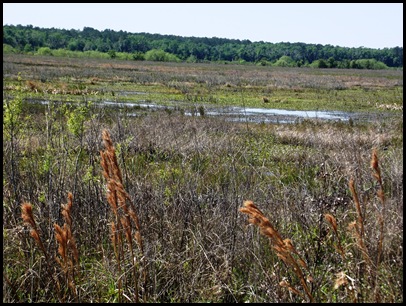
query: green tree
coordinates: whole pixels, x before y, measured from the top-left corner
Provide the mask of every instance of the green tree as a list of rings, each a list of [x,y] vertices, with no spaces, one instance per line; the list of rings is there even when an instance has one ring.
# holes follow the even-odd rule
[[[327,64],[329,68],[335,68],[337,67],[337,63],[334,58],[335,57],[330,57],[329,59],[328,57]]]
[[[328,65],[326,61],[322,59],[317,60],[313,61],[311,65],[309,66],[316,68],[328,68]]]
[[[23,51],[26,53],[33,51],[33,49],[32,45],[28,43],[28,44],[25,45]]]
[[[16,53],[16,51],[11,45],[3,43],[3,52],[4,54],[9,53]]]
[[[3,27],[3,43],[11,46],[17,52],[23,51],[28,52],[30,44],[33,51],[48,46],[51,50],[62,49],[73,51],[98,51],[106,54],[110,49],[120,53],[129,53],[140,52],[145,53],[154,49],[166,52],[172,56],[163,55],[160,60],[169,61],[181,59],[185,61],[192,55],[199,61],[231,61],[242,60],[255,63],[276,63],[281,66],[292,65],[289,61],[278,61],[284,56],[289,56],[296,65],[311,63],[317,60],[324,60],[311,65],[323,67],[323,61],[330,67],[348,67],[347,62],[369,59],[384,63],[387,67],[403,67],[403,47],[376,49],[362,47],[358,48],[347,48],[329,45],[296,43],[282,42],[283,43],[252,42],[245,40],[241,41],[236,39],[187,37],[143,33],[135,34],[122,31],[105,30],[101,31],[88,27],[83,28],[83,30],[72,30],[41,28],[29,26],[7,26]],[[361,64],[373,67],[374,63],[369,62]],[[121,54],[119,58],[127,58]],[[339,63],[346,60],[345,64]]]
[[[168,62],[170,61],[177,62],[181,60],[174,55],[166,52],[162,50],[153,49],[145,53],[145,60],[150,61],[157,61]]]

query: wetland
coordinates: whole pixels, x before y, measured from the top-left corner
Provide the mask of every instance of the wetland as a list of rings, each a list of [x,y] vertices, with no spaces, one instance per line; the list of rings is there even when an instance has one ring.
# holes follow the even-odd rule
[[[307,302],[402,302],[403,294],[403,70],[311,69],[229,64],[170,63],[3,54],[3,302]],[[253,219],[243,213],[253,212],[253,202],[259,210]]]

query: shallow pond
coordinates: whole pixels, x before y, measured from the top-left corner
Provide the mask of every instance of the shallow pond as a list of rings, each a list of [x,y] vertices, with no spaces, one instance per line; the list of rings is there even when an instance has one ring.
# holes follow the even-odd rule
[[[372,113],[350,112],[328,111],[315,110],[311,111],[290,110],[278,109],[234,107],[234,106],[229,107],[197,106],[189,103],[187,104],[181,101],[172,101],[172,105],[160,105],[149,101],[129,102],[101,101],[95,101],[93,104],[100,107],[109,107],[126,108],[128,116],[136,116],[147,111],[152,111],[161,109],[173,111],[178,111],[189,116],[222,116],[227,120],[245,122],[270,123],[292,123],[299,122],[306,119],[327,120],[334,121],[346,121],[350,120],[357,121],[370,121],[385,117],[392,115],[388,113]],[[27,102],[47,105],[50,101],[31,99]]]
[[[181,101],[172,101],[172,105],[159,105],[151,102],[143,101],[137,103],[127,102],[123,103],[121,102],[106,101],[97,103],[101,106],[105,106],[125,108],[134,108],[134,113],[130,109],[128,113],[131,116],[136,116],[146,110],[154,110],[163,109],[182,112],[184,114],[190,116],[221,116],[230,121],[265,123],[294,123],[308,119],[338,121],[349,121],[350,119],[354,121],[371,121],[386,117],[393,115],[393,113],[373,113],[329,111],[314,110],[310,111],[258,108],[248,108],[231,106],[227,107],[204,106],[200,105],[186,104]]]

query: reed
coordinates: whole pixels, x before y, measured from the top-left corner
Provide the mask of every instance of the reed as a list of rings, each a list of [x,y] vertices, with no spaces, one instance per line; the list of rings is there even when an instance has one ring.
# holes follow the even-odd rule
[[[380,302],[381,298],[379,280],[380,268],[382,257],[384,241],[385,225],[384,219],[385,211],[385,199],[383,183],[376,148],[373,148],[371,157],[370,166],[372,170],[372,177],[377,181],[377,187],[376,196],[381,205],[375,205],[376,218],[378,227],[378,234],[377,232],[378,239],[376,248],[372,245],[367,246],[365,242],[367,235],[364,228],[365,218],[362,214],[361,209],[361,204],[355,188],[354,180],[351,178],[349,185],[357,213],[357,220],[350,223],[348,227],[355,237],[357,244],[356,244],[364,259],[371,279],[370,286],[373,290],[374,300],[376,302]],[[371,254],[376,254],[375,262],[372,258]],[[374,253],[370,250],[375,250],[377,251]],[[365,206],[370,203],[363,203]]]
[[[142,238],[140,230],[140,224],[133,204],[130,197],[123,186],[123,181],[114,146],[109,133],[107,130],[103,130],[102,134],[105,150],[100,152],[101,160],[101,165],[103,169],[103,175],[107,183],[107,200],[111,208],[113,215],[113,219],[111,222],[111,238],[114,251],[117,262],[118,273],[121,275],[122,267],[123,262],[125,258],[124,249],[125,251],[123,232],[127,243],[130,253],[134,282],[134,300],[138,303],[140,298],[137,268],[138,265],[134,250],[132,236],[136,240],[140,253],[140,257],[143,264],[144,289],[147,282]],[[123,294],[121,276],[118,280],[119,300],[121,296]],[[143,298],[146,299],[146,293]]]
[[[51,282],[56,288],[58,295],[59,300],[62,301],[61,292],[61,286],[57,276],[53,273],[52,264],[50,257],[44,245],[36,222],[35,221],[33,211],[32,204],[27,202],[23,202],[21,206],[21,216],[23,220],[24,224],[29,225],[31,228],[30,235],[34,240],[44,254],[47,270],[46,270]]]
[[[76,276],[79,272],[79,254],[76,243],[75,239],[72,233],[72,224],[71,209],[73,205],[73,195],[69,191],[68,196],[68,204],[62,204],[62,211],[61,213],[65,221],[63,228],[54,222],[55,238],[58,244],[58,253],[60,257],[55,256],[56,261],[62,269],[64,273],[65,277],[65,282],[67,286],[71,291],[76,301],[78,301],[77,288],[76,290],[75,280]]]
[[[76,241],[72,233],[72,220],[71,211],[73,204],[73,195],[69,191],[68,196],[68,204],[62,204],[62,211],[61,213],[65,222],[62,227],[55,223],[52,225],[54,226],[55,238],[58,245],[57,253],[59,256],[54,257],[55,261],[61,268],[65,276],[65,285],[69,288],[75,299],[78,303],[78,298],[75,279],[79,276],[79,253],[77,248]],[[57,274],[55,274],[54,263],[51,259],[43,242],[37,225],[35,221],[31,203],[25,202],[21,205],[21,214],[24,224],[29,225],[31,228],[30,235],[37,244],[45,256],[47,269],[48,274],[57,291],[59,300],[62,302],[66,301],[67,296],[64,294]]]
[[[380,230],[378,245],[378,254],[376,262],[376,266],[378,267],[380,263],[381,258],[383,249],[384,233],[384,229],[385,225],[384,222],[384,218],[386,207],[385,202],[385,198],[382,179],[377,154],[376,148],[374,148],[372,152],[371,163],[371,167],[373,171],[373,176],[376,180],[378,184],[377,196],[381,204],[381,208],[377,210],[378,212],[378,219]]]
[[[356,189],[354,179],[350,177],[349,184],[349,189],[351,193],[354,204],[356,219],[350,222],[347,228],[355,241],[355,243],[342,244],[341,239],[345,238],[344,233],[340,233],[338,228],[337,219],[330,213],[324,213],[324,219],[332,229],[337,242],[337,244],[335,248],[340,255],[342,260],[342,265],[338,268],[339,272],[335,273],[334,290],[344,286],[346,292],[353,302],[360,302],[365,298],[369,300],[373,296],[374,302],[381,302],[380,283],[380,266],[382,259],[385,228],[384,220],[385,208],[385,197],[383,189],[383,183],[376,148],[372,150],[370,166],[372,170],[372,177],[377,181],[377,188],[376,195],[379,200],[380,206],[375,205],[376,210],[377,238],[378,236],[376,248],[371,243],[373,240],[370,236],[373,230],[373,222],[367,222],[366,216],[370,216],[370,209],[366,209],[367,204],[365,200],[361,201]],[[249,215],[248,221],[252,224],[259,226],[261,233],[269,238],[272,242],[272,246],[278,256],[286,265],[292,269],[298,278],[306,295],[311,302],[315,301],[311,291],[306,283],[306,279],[312,278],[308,269],[305,263],[300,257],[293,245],[290,239],[283,239],[280,234],[260,210],[256,207],[252,201],[245,201],[242,208],[238,211]],[[303,295],[301,292],[286,281],[281,281],[280,286],[285,287],[292,292],[299,295]],[[350,276],[354,271],[354,262],[360,271],[365,267],[366,271],[359,273],[360,280]],[[357,257],[356,252],[361,253],[361,257]],[[310,275],[305,278],[305,271]]]
[[[22,212],[21,216],[23,220],[24,224],[29,225],[31,228],[30,235],[38,245],[43,253],[45,257],[47,264],[49,264],[49,257],[43,243],[36,223],[34,217],[31,203],[24,202],[21,206],[21,212]]]
[[[290,239],[283,239],[277,230],[272,225],[268,219],[264,215],[261,210],[258,209],[252,201],[245,201],[239,211],[248,215],[249,217],[248,221],[252,224],[259,226],[261,233],[269,238],[272,242],[272,246],[275,251],[277,256],[289,267],[291,268],[298,278],[310,302],[315,302],[306,280],[305,274],[302,269],[306,270],[308,272],[308,268],[304,260],[300,256]],[[280,285],[287,288],[296,294],[303,296],[303,294],[286,281],[282,281]]]
[[[346,258],[345,252],[343,247],[340,241],[340,237],[338,232],[338,228],[336,219],[333,215],[329,214],[325,214],[324,216],[326,221],[330,224],[332,228],[334,233],[337,240],[337,248],[344,261]]]
[[[356,220],[351,221],[347,227],[355,242],[344,247],[340,244],[340,236],[338,232],[336,219],[330,214],[325,214],[325,219],[332,227],[337,240],[338,246],[337,248],[343,260],[345,269],[349,271],[353,270],[350,265],[350,261],[347,259],[346,252],[352,252],[351,257],[355,257],[354,250],[350,250],[353,245],[361,254],[358,265],[361,270],[364,266],[366,269],[365,279],[359,279],[358,283],[366,282],[366,288],[373,291],[373,298],[374,302],[381,302],[380,286],[379,282],[380,272],[380,267],[382,259],[385,228],[384,220],[385,210],[385,197],[383,189],[383,185],[376,148],[373,148],[370,164],[372,171],[372,176],[377,182],[377,190],[376,194],[381,206],[372,205],[366,201],[361,201],[355,186],[355,181],[351,177],[349,181],[349,189],[351,193],[355,209]],[[353,302],[359,302],[362,297],[360,294],[361,289],[354,285],[356,280],[349,276],[343,271],[337,272],[334,289],[343,286],[350,291]],[[366,210],[367,206],[376,208],[377,234],[377,244],[376,248],[368,239],[374,229],[372,228],[373,222],[367,222],[367,216],[371,216],[371,209]],[[367,232],[366,223],[370,227]],[[376,256],[375,261],[373,258],[374,253]],[[351,284],[347,281],[350,280]]]

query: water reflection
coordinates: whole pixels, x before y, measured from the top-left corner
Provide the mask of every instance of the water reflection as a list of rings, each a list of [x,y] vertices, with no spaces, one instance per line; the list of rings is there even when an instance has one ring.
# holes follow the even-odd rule
[[[284,123],[295,122],[301,119],[313,119],[336,120],[348,121],[350,118],[350,114],[342,112],[322,111],[306,111],[292,110],[276,109],[254,108],[232,107],[228,109],[209,111],[206,113],[209,115],[223,115],[231,117],[231,120],[236,121],[272,122]]]
[[[178,111],[189,116],[222,116],[226,120],[244,122],[271,123],[290,123],[299,122],[306,119],[333,120],[334,121],[347,121],[351,119],[364,120],[371,120],[373,116],[369,114],[354,113],[333,111],[322,111],[318,110],[314,111],[287,110],[281,109],[254,108],[234,107],[197,106],[183,103],[180,101],[172,101],[172,105],[160,105],[147,101],[139,101],[138,103],[126,102],[104,101],[94,101],[93,105],[100,107],[108,107],[125,108],[127,116],[137,116],[143,112],[163,109],[173,111]],[[46,104],[50,102],[46,100],[38,100],[31,99],[27,102],[35,103]]]

